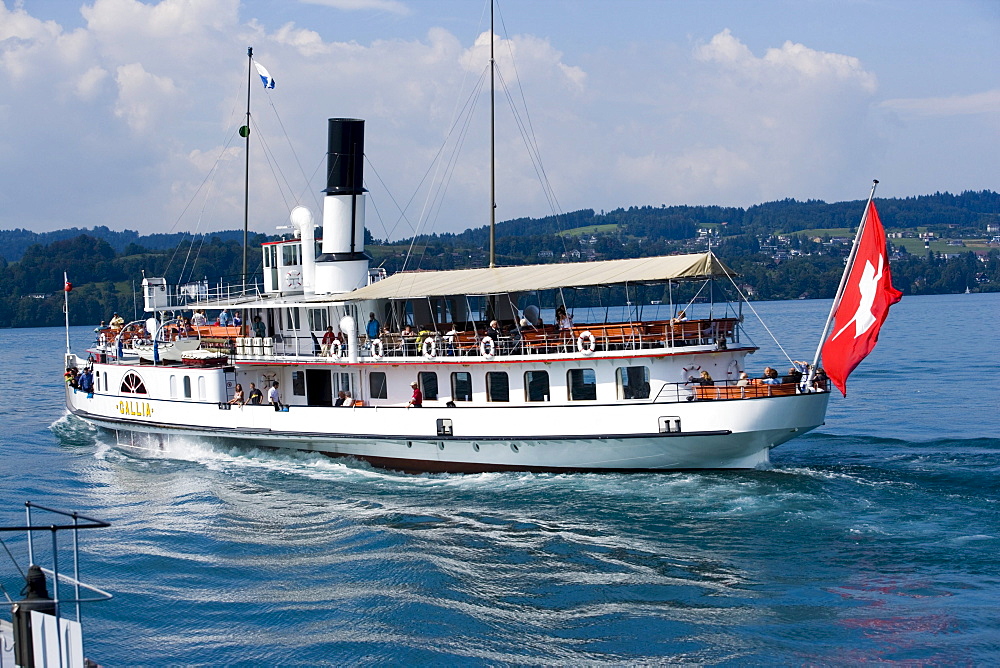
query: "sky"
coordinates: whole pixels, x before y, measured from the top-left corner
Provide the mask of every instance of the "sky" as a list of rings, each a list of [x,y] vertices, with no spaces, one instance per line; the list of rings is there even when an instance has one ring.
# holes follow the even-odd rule
[[[307,205],[320,220],[328,117],[362,118],[366,121],[367,226],[375,237],[397,239],[424,232],[457,232],[489,223],[489,0],[0,0],[0,229],[25,228],[36,231],[100,225],[144,233],[240,229],[244,214],[244,146],[237,129],[245,123],[249,45],[276,82],[270,90],[253,74],[249,225],[252,230],[274,234],[296,204]],[[866,199],[873,179],[880,180],[877,197],[910,197],[942,191],[1000,190],[1000,0],[498,0],[495,5],[497,221],[587,209],[599,211],[631,206],[714,205],[743,207],[780,199],[839,201]]]

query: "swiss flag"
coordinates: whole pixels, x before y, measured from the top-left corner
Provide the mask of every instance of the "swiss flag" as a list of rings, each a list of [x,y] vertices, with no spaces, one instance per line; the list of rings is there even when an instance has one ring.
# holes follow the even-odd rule
[[[832,336],[826,341],[822,349],[823,367],[834,385],[846,396],[846,382],[849,375],[875,347],[880,328],[888,313],[889,307],[901,299],[902,293],[892,286],[884,231],[873,200],[867,210],[866,221],[841,299],[835,313]]]

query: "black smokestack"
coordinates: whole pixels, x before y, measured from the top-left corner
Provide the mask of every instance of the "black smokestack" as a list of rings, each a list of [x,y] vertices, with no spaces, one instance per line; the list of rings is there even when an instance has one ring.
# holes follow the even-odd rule
[[[354,119],[330,118],[328,122],[327,186],[323,192],[330,194],[358,194],[363,193],[364,120]]]

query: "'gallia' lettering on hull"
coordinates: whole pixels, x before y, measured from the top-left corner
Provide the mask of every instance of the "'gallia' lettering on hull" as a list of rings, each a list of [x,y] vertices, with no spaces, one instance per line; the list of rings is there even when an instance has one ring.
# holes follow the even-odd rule
[[[118,402],[119,412],[123,415],[146,417],[152,416],[153,410],[150,404],[146,402],[132,401],[123,401]]]

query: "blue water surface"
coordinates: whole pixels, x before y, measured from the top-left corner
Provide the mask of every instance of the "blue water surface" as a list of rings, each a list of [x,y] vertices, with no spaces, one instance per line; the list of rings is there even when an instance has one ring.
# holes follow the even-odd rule
[[[84,608],[86,654],[106,666],[165,665],[612,664],[824,664],[988,665],[1000,662],[1000,578],[996,567],[1000,541],[1000,398],[995,334],[1000,324],[1000,295],[909,296],[893,308],[876,351],[850,377],[847,399],[833,398],[825,427],[775,449],[770,470],[624,475],[404,475],[311,455],[218,448],[194,441],[156,452],[118,447],[108,436],[65,414],[61,388],[65,333],[57,329],[0,331],[0,392],[7,411],[0,454],[0,522],[21,523],[25,499],[110,519],[113,527],[82,534],[84,575],[116,597]],[[811,359],[829,306],[828,300],[754,303],[792,359]],[[761,349],[750,358],[750,369],[786,363],[778,347],[747,312],[748,334]],[[0,567],[0,582],[8,593],[21,589],[10,563]],[[93,336],[89,327],[71,329],[77,352]],[[5,539],[15,555],[23,556],[24,542]]]

